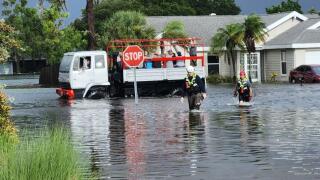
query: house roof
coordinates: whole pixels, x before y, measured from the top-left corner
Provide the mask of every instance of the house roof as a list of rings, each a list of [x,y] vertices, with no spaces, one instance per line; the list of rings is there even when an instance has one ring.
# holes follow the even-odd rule
[[[265,49],[270,49],[280,47],[280,46],[289,48],[293,47],[293,44],[305,44],[316,43],[320,43],[320,17],[316,17],[318,18],[311,18],[307,20],[300,23],[294,27],[283,33],[279,35],[273,39],[265,43]],[[315,26],[313,25],[318,25],[319,26]],[[312,28],[309,27],[314,27]]]
[[[185,26],[185,30],[188,35],[192,37],[201,37],[204,41],[205,45],[210,46],[211,42],[210,43],[211,39],[216,33],[219,28],[224,28],[226,25],[234,23],[242,23],[247,16],[248,15],[215,15],[211,16],[151,16],[147,17],[147,23],[156,29],[156,33],[161,33],[168,22],[175,20],[182,21]],[[279,14],[263,15],[259,15],[268,28],[269,27],[279,20],[293,13],[277,13]]]

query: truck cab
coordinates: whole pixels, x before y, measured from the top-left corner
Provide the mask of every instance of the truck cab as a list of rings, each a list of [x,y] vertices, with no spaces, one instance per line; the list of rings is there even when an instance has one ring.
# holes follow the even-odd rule
[[[56,92],[59,96],[70,99],[75,98],[87,97],[94,98],[98,98],[105,97],[107,93],[108,86],[110,85],[108,75],[107,53],[104,51],[80,51],[78,52],[71,52],[65,53],[61,61],[59,69],[59,76],[58,78],[59,82],[59,86],[56,90]]]

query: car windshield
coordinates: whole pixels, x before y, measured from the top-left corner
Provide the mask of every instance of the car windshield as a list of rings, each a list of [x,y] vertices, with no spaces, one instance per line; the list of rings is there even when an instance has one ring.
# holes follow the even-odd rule
[[[320,75],[320,66],[314,66],[316,67],[312,67],[314,71],[317,75]]]
[[[59,72],[66,73],[68,73],[70,70],[70,68],[73,56],[71,55],[65,55],[62,60],[59,68]]]

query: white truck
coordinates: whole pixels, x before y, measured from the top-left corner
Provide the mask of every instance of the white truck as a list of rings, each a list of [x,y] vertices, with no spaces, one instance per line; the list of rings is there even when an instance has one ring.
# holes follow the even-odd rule
[[[118,58],[114,58],[105,51],[80,51],[78,52],[71,52],[65,53],[62,59],[59,70],[59,86],[56,90],[56,92],[59,96],[70,99],[75,98],[102,98],[106,96],[129,96],[134,94],[133,86],[134,78],[133,68],[126,68],[118,54]],[[138,83],[138,92],[140,96],[150,96],[170,94],[183,86],[184,79],[186,76],[186,71],[185,66],[189,64],[190,59],[197,59],[199,65],[194,68],[196,72],[204,81],[206,76],[204,65],[204,58],[203,54],[195,56],[191,56],[185,53],[180,56],[176,57],[169,56],[145,57],[145,62],[140,67],[136,69],[136,79]],[[170,67],[166,67],[164,64],[168,61],[184,61],[186,65],[179,67],[174,66]],[[160,67],[147,67],[146,62],[151,62],[155,63],[160,63]]]

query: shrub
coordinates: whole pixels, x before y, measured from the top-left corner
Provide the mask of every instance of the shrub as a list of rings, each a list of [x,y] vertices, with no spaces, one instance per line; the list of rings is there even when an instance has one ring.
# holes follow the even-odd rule
[[[0,135],[4,137],[9,141],[15,142],[18,141],[17,130],[14,125],[12,121],[10,119],[10,113],[11,107],[8,102],[8,98],[7,97],[1,89],[0,91]]]
[[[223,83],[232,83],[232,77],[224,76],[222,76],[218,74],[212,74],[208,76],[206,80],[207,80],[208,83],[216,84]]]

